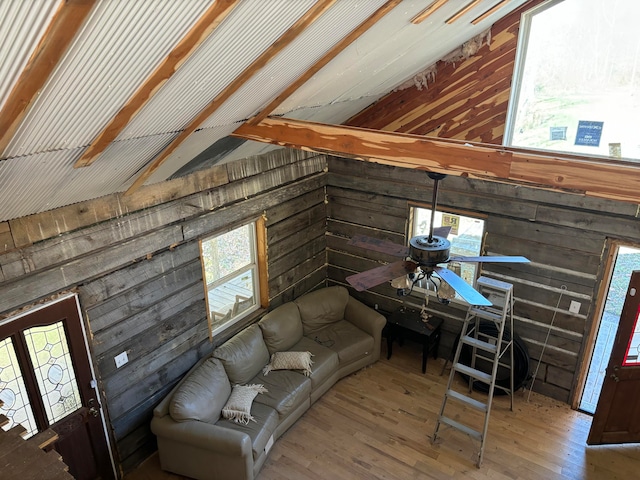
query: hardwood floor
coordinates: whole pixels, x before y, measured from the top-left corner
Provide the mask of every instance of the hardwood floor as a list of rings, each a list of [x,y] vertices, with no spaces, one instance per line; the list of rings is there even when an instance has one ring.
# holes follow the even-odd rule
[[[444,359],[429,359],[426,375],[421,374],[421,349],[416,344],[407,343],[394,349],[393,357],[388,361],[383,347],[383,358],[374,365],[341,380],[320,399],[275,444],[257,480],[383,479],[387,480],[468,478],[477,479],[590,479],[636,479],[640,470],[640,445],[586,447],[586,440],[591,422],[590,416],[572,410],[566,405],[533,392],[527,402],[528,392],[516,392],[513,413],[509,409],[509,399],[505,396],[496,397],[493,406],[483,464],[478,470],[475,465],[480,443],[453,429],[442,427],[435,445],[430,441],[449,373],[439,376]],[[161,471],[156,454],[128,476],[125,480],[175,480],[183,478]],[[457,414],[480,421],[480,414],[460,408]],[[474,393],[475,398],[481,399],[484,394]]]

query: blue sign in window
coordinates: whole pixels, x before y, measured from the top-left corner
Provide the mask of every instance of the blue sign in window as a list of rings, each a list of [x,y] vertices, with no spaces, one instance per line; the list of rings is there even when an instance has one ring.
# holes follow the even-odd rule
[[[589,146],[598,147],[600,143],[603,126],[603,122],[595,121],[579,121],[575,142],[575,145]]]

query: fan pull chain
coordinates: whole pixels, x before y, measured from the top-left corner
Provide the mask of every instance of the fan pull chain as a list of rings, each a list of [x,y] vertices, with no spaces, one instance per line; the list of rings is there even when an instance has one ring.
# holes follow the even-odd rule
[[[530,401],[530,397],[537,374],[548,342],[551,330],[553,326],[558,309],[562,298],[564,293],[567,289],[566,285],[562,285],[559,297],[557,302],[556,309],[555,309],[550,323],[539,359],[534,373],[527,398],[527,404]]]

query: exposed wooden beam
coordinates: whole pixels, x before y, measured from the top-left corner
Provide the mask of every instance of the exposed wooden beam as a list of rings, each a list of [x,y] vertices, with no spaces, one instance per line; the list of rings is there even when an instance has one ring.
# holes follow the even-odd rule
[[[290,28],[275,42],[268,48],[223,90],[210,104],[195,117],[173,141],[157,156],[134,182],[124,194],[129,195],[139,188],[162,164],[185,139],[190,135],[246,82],[269,62],[273,58],[291,43],[307,28],[326,12],[337,0],[320,0],[310,9]]]
[[[271,102],[259,113],[250,120],[251,123],[257,124],[270,114],[287,98],[311,78],[348,46],[357,39],[389,12],[399,4],[403,0],[390,0],[381,7],[349,34],[340,41],[302,75]]]
[[[428,6],[411,19],[411,23],[415,24],[419,24],[426,20],[430,16],[447,2],[449,0],[436,0]]]
[[[332,154],[404,167],[464,175],[502,178],[508,176],[509,163],[505,155],[493,156],[495,149],[482,147],[474,148],[463,147],[460,142],[452,142],[415,135],[317,123],[290,119],[269,117],[258,125],[245,124],[237,129],[232,135],[252,140],[306,150]]]
[[[475,25],[476,25],[495,13],[502,8],[512,0],[503,0],[479,16],[474,19],[471,23]]]
[[[96,2],[96,0],[76,0],[62,2],[48,26],[46,31],[31,56],[11,92],[0,113],[0,154],[2,154],[47,80],[66,51],[68,47]]]
[[[222,22],[238,3],[240,0],[216,0],[164,60],[93,141],[81,157],[76,161],[74,168],[87,166],[94,162],[108,146],[117,137],[130,121],[202,43]]]
[[[534,187],[574,193],[635,203],[640,203],[640,166],[573,155],[554,154],[547,155],[525,149],[501,147],[475,143],[351,127],[329,125],[290,119],[278,119],[269,117],[257,125],[245,124],[234,132],[234,136],[251,140],[397,166],[526,185]]]
[[[480,3],[483,0],[473,0],[464,7],[455,13],[454,15],[447,19],[445,23],[450,24],[452,24]]]

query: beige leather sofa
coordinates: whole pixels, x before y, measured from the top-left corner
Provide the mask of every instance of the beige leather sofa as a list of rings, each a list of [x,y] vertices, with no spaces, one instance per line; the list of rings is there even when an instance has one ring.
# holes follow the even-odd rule
[[[160,463],[164,470],[198,479],[253,479],[262,466],[274,441],[279,437],[319,398],[339,379],[377,360],[380,355],[381,333],[386,322],[382,315],[350,296],[344,287],[334,286],[312,292],[269,312],[259,322],[248,327],[216,349],[212,355],[200,361],[154,410],[151,428],[157,437]],[[221,412],[235,384],[263,384],[269,392],[257,395],[250,409],[255,420],[245,425],[221,418]],[[279,351],[310,351],[313,355],[312,373],[309,377],[296,370],[276,370],[264,375],[262,371],[273,353]]]

